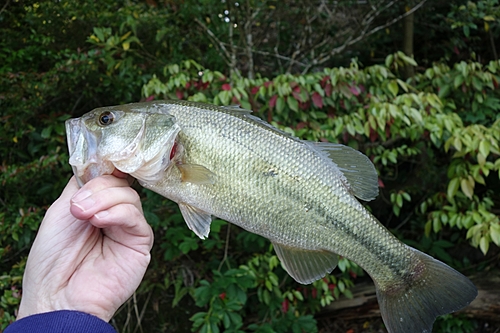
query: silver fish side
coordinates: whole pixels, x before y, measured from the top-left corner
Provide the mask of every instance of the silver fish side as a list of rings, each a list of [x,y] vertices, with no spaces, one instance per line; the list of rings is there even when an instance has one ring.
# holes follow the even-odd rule
[[[170,161],[161,177],[140,177],[146,173],[137,173],[136,177],[142,185],[178,203],[186,223],[201,239],[209,236],[211,216],[220,217],[250,231],[270,239],[285,269],[297,281],[304,284],[312,282],[331,272],[337,264],[339,255],[351,259],[363,268],[374,280],[383,318],[389,332],[430,332],[436,316],[458,310],[471,302],[477,294],[476,288],[466,277],[444,264],[402,243],[387,230],[354,196],[370,201],[377,195],[377,174],[371,162],[362,154],[342,145],[306,142],[282,133],[266,123],[250,115],[248,111],[181,101],[158,102],[132,104],[135,109],[153,110],[173,117],[180,130],[175,138],[176,148],[171,150]]]

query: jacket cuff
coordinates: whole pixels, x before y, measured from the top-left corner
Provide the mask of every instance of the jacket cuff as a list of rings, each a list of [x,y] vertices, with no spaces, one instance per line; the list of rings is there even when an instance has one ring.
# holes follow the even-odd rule
[[[76,333],[117,333],[110,324],[95,316],[82,312],[76,311],[62,310],[60,311],[56,311],[32,315],[16,321],[7,327],[4,333],[65,333],[69,332]]]

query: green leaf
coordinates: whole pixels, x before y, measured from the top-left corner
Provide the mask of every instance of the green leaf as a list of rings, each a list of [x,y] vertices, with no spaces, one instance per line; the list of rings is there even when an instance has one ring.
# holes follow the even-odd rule
[[[287,99],[287,103],[290,109],[296,112],[298,112],[299,108],[298,105],[298,101],[294,98],[292,96],[288,96]]]
[[[396,202],[397,206],[401,208],[403,205],[403,198],[401,194],[402,193],[398,193],[396,196]]]
[[[278,114],[282,113],[283,109],[284,111],[285,103],[284,98],[281,96],[280,95],[277,99],[276,104],[276,110]]]
[[[488,251],[489,247],[489,243],[488,239],[484,236],[482,237],[481,238],[479,244],[480,248],[484,255],[486,255]]]
[[[50,136],[52,130],[52,126],[50,126],[45,128],[44,128],[41,133],[41,137],[45,139],[48,139]]]
[[[456,89],[462,85],[464,81],[464,76],[460,74],[459,74],[455,77],[454,81],[454,85],[455,89]]]
[[[454,178],[449,182],[447,190],[447,196],[450,201],[453,197],[454,197],[458,190],[460,183],[460,179],[458,178]]]
[[[447,97],[450,91],[450,86],[448,84],[444,84],[446,85],[441,86],[439,90],[438,96],[441,100],[442,99],[446,97]]]
[[[490,226],[490,236],[492,241],[498,246],[500,246],[500,223],[498,222],[492,222]]]
[[[398,87],[397,81],[393,80],[390,83],[389,81],[388,88],[390,92],[391,92],[393,96],[397,96],[399,89],[399,85]]]
[[[433,230],[436,234],[437,233],[441,230],[442,226],[441,220],[438,218],[436,216],[433,220]]]
[[[479,150],[482,155],[486,158],[489,155],[490,151],[491,144],[490,143],[488,140],[481,140],[480,144],[479,145]]]
[[[472,184],[469,179],[465,178],[462,178],[460,182],[462,192],[471,200],[474,193],[474,187],[473,182],[472,180]]]
[[[426,237],[429,237],[432,229],[432,225],[431,221],[427,221],[424,228],[424,232]]]

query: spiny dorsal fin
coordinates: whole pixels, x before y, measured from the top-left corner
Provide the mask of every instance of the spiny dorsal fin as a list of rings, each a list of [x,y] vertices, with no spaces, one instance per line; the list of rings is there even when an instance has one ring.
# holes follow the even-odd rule
[[[285,269],[293,279],[302,284],[309,284],[323,277],[331,272],[337,266],[339,258],[337,254],[327,251],[321,250],[317,251],[307,250],[286,246],[273,242],[273,245],[276,252]]]
[[[378,194],[378,177],[377,172],[373,164],[367,156],[352,148],[344,145],[331,143],[319,143],[307,142],[314,148],[322,152],[335,163],[342,172],[348,181],[353,194],[360,199],[367,201],[375,199]]]
[[[278,134],[291,138],[295,140],[300,141],[299,139],[293,136],[289,133],[283,131],[277,128],[265,121],[256,116],[252,115],[252,111],[242,108],[238,105],[234,105],[230,106],[226,106],[222,107],[226,112],[235,116],[241,117],[245,119],[251,123],[267,129]]]
[[[184,182],[189,182],[195,184],[215,184],[215,174],[205,167],[201,165],[193,164],[178,164],[177,167],[181,173],[181,180]]]
[[[192,230],[196,235],[202,239],[204,239],[208,237],[210,230],[210,225],[212,220],[211,215],[197,208],[187,204],[179,203],[179,207],[183,217],[190,230]]]

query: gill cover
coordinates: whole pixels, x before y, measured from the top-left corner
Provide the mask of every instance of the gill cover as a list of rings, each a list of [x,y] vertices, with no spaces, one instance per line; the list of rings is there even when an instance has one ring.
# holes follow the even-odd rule
[[[135,108],[133,104],[128,105],[100,108],[94,110],[78,118],[66,120],[67,138],[70,157],[69,161],[80,186],[92,179],[101,175],[112,173],[115,168],[136,178],[143,181],[155,181],[161,178],[166,167],[170,161],[169,156],[180,128],[175,122],[174,117],[157,109]]]

